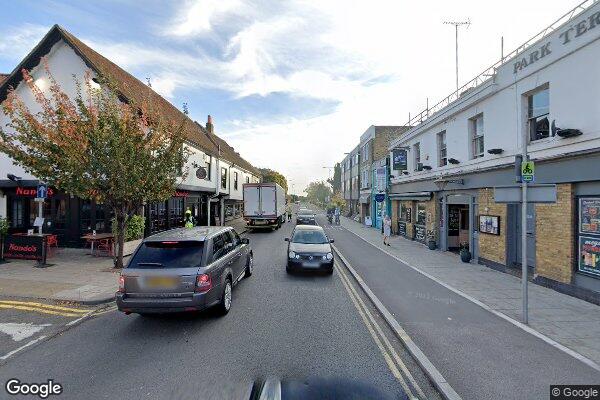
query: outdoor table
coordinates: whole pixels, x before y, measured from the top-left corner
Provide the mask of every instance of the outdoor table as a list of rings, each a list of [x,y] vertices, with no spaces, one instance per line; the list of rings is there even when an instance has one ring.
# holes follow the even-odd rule
[[[83,239],[91,242],[91,255],[94,255],[94,248],[95,242],[102,240],[108,239],[113,240],[115,236],[111,233],[100,233],[95,235],[91,234],[87,234],[82,236],[81,239]]]

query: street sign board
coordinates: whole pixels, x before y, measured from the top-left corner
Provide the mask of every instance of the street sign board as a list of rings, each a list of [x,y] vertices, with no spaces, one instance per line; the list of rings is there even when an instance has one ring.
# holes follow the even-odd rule
[[[528,182],[532,182],[534,181],[535,171],[535,165],[533,161],[525,161],[521,163],[521,174],[523,181]]]
[[[44,199],[47,197],[48,191],[47,185],[43,184],[38,184],[37,189],[37,193],[36,198]]]
[[[385,199],[385,194],[383,193],[379,193],[375,195],[375,198],[376,202],[383,202]]]

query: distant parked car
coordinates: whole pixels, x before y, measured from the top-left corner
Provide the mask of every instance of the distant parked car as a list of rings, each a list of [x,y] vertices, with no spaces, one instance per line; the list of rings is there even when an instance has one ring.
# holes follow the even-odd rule
[[[307,209],[300,209],[297,214],[296,220],[296,224],[299,225],[316,225],[315,213],[311,210]]]
[[[322,227],[318,226],[302,225],[298,225],[294,229],[290,238],[283,239],[288,242],[288,258],[286,268],[287,273],[296,270],[318,270],[327,272],[329,274],[333,273],[333,255],[330,243],[334,243],[326,235]]]
[[[151,236],[143,240],[122,272],[119,282],[119,290],[116,294],[117,307],[121,312],[138,314],[197,311],[214,306],[223,314],[229,313],[232,303],[232,289],[242,278],[251,276],[253,271],[253,254],[247,238],[242,238],[230,227],[196,227],[174,229]]]

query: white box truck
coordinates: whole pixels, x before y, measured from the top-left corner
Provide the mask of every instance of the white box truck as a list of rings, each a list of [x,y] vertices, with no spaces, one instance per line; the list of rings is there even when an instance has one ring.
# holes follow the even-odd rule
[[[286,220],[285,216],[286,204],[285,192],[283,188],[275,183],[247,183],[243,185],[244,215],[248,230],[265,228],[278,229]]]

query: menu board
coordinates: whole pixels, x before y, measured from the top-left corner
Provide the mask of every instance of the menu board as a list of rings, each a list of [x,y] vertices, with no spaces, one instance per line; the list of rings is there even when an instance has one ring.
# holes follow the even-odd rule
[[[416,225],[414,226],[415,234],[415,240],[422,242],[425,242],[426,238],[426,231],[425,226]]]
[[[481,215],[479,217],[479,231],[483,233],[498,235],[500,234],[500,223],[499,216]]]
[[[579,209],[579,232],[582,234],[587,234],[600,235],[600,198],[580,198]]]
[[[398,224],[398,234],[404,236],[408,235],[407,234],[407,227],[405,222],[401,221],[399,221]]]
[[[460,209],[456,208],[449,208],[448,217],[448,236],[458,236],[459,234],[460,222]]]
[[[579,239],[579,271],[595,275],[600,276],[600,238],[580,236]]]

